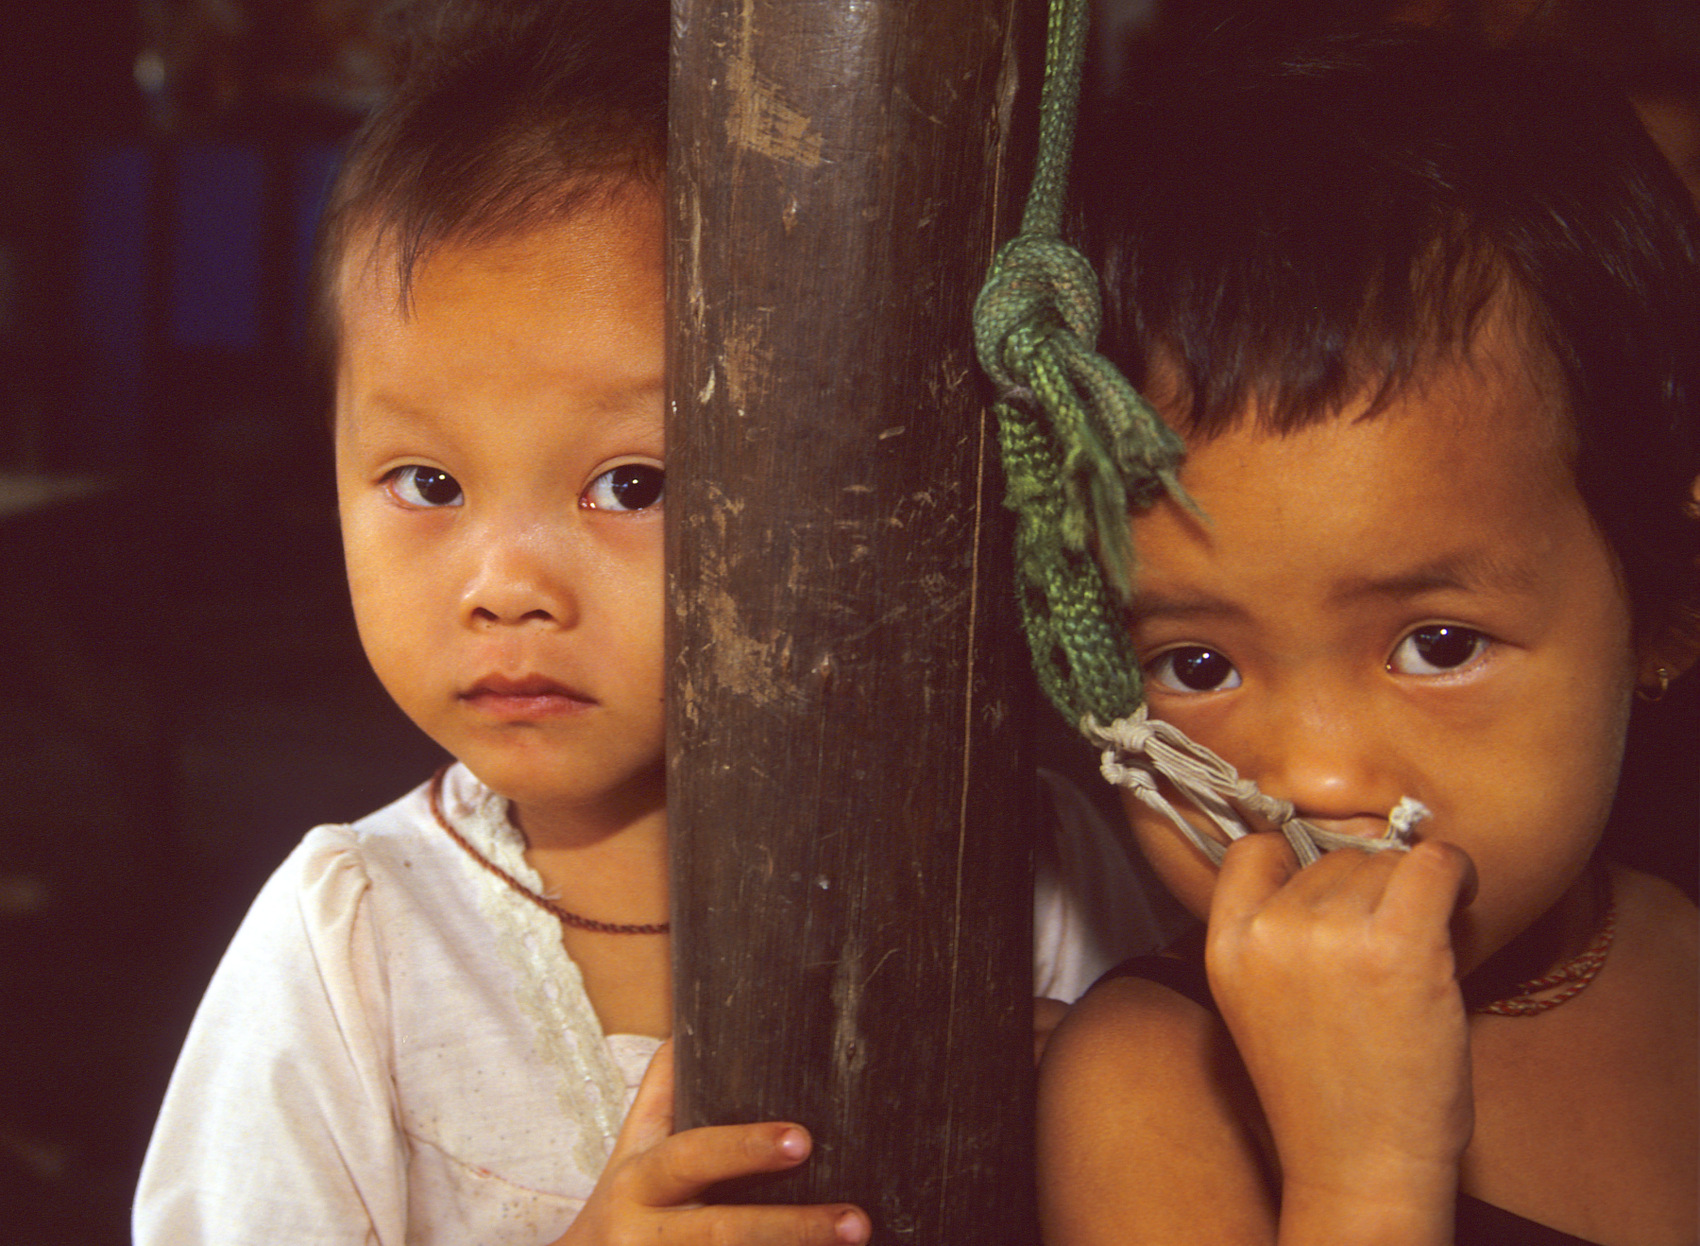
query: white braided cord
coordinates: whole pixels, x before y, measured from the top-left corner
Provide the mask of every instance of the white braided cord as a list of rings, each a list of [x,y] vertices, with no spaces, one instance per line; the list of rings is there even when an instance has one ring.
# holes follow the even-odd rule
[[[1369,852],[1410,849],[1414,827],[1431,815],[1421,802],[1404,796],[1389,814],[1387,830],[1381,836],[1365,837],[1329,831],[1298,817],[1293,803],[1267,795],[1220,756],[1191,740],[1171,723],[1150,719],[1143,704],[1132,714],[1106,726],[1090,716],[1081,722],[1081,732],[1102,749],[1101,770],[1108,782],[1125,789],[1166,818],[1214,864],[1219,864],[1228,845],[1203,831],[1171,802],[1161,786],[1164,780],[1231,842],[1253,832],[1252,820],[1283,832],[1302,866],[1310,865],[1326,852],[1347,847]]]

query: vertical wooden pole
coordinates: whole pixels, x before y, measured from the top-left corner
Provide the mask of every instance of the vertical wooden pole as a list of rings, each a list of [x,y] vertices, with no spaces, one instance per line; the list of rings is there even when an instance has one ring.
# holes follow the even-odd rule
[[[675,0],[671,163],[669,511],[669,813],[672,832],[680,1126],[766,1119],[798,1119],[816,1134],[816,1153],[803,1171],[737,1197],[768,1201],[857,1200],[884,1242],[1023,1242],[1031,1226],[1031,887],[1016,688],[1024,686],[994,436],[973,367],[969,311],[995,241],[1012,230],[1020,178],[1009,135],[1019,59],[1026,112],[1037,98],[1031,49],[1043,16],[1029,0]]]

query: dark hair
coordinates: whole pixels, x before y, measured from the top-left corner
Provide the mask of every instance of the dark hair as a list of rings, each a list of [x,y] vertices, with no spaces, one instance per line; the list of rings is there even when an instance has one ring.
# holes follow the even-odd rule
[[[323,363],[331,362],[337,330],[336,278],[356,238],[373,249],[391,248],[404,300],[417,264],[441,243],[495,241],[569,217],[635,182],[661,190],[666,148],[669,9],[662,0],[417,0],[395,12],[396,86],[354,138],[332,189],[320,230],[315,267],[316,344]]]
[[[1204,439],[1233,425],[1253,403],[1271,430],[1299,428],[1367,395],[1373,411],[1436,359],[1462,356],[1488,311],[1514,311],[1534,353],[1547,352],[1564,387],[1578,490],[1623,566],[1640,639],[1692,626],[1700,526],[1686,508],[1700,464],[1700,226],[1688,195],[1619,94],[1548,52],[1486,48],[1454,36],[1398,27],[1277,46],[1245,29],[1136,50],[1122,90],[1083,118],[1075,175],[1082,234],[1107,290],[1103,350],[1140,386],[1159,379],[1178,392],[1182,430]]]

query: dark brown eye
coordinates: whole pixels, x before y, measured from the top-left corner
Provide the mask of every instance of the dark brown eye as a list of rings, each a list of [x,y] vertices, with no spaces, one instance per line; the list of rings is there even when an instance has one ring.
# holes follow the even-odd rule
[[[1455,625],[1431,625],[1417,629],[1400,642],[1387,664],[1389,669],[1401,674],[1418,675],[1443,674],[1467,666],[1484,652],[1489,642],[1487,637],[1473,629]]]
[[[665,472],[661,467],[642,463],[627,463],[610,469],[597,477],[585,492],[582,504],[590,509],[620,512],[635,512],[649,509],[660,503],[664,494]]]
[[[398,498],[409,505],[434,508],[459,505],[463,500],[461,487],[454,477],[439,469],[421,466],[409,466],[398,469],[392,476],[392,490]]]
[[[1152,681],[1172,691],[1191,692],[1223,691],[1240,685],[1240,676],[1230,660],[1217,651],[1202,646],[1188,646],[1170,650],[1160,655],[1149,666],[1148,673]]]

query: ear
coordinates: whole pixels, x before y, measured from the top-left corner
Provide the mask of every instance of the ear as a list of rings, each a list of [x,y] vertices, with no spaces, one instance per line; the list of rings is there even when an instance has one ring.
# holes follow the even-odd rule
[[[1660,635],[1650,638],[1639,646],[1637,666],[1637,687],[1642,696],[1651,700],[1660,699],[1669,683],[1687,672],[1700,660],[1700,602],[1692,601],[1676,607],[1676,615],[1662,630]],[[1690,499],[1684,508],[1690,520],[1700,524],[1700,476],[1691,484]],[[1696,579],[1700,581],[1700,558],[1694,568]]]
[[[1636,692],[1641,699],[1653,702],[1662,700],[1670,684],[1692,667],[1700,656],[1700,644],[1689,642],[1679,645],[1672,639],[1668,639],[1657,647],[1645,646],[1637,662]]]

